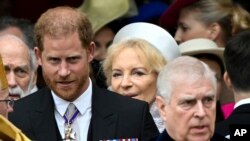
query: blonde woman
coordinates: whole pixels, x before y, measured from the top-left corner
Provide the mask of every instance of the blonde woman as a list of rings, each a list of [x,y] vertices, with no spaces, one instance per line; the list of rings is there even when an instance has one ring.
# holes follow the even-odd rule
[[[230,37],[237,33],[250,28],[250,16],[248,12],[239,5],[232,2],[232,0],[188,0],[190,1],[184,0],[174,0],[170,7],[165,11],[160,20],[163,27],[169,29],[173,28],[177,28],[175,34],[175,38],[177,42],[181,43],[187,40],[197,38],[207,38],[216,42],[219,47],[225,47],[225,44]]]
[[[180,51],[177,44],[174,39],[167,31],[160,27],[156,25],[142,22],[138,22],[127,25],[120,29],[115,36],[113,43],[108,50],[106,58],[103,64],[103,68],[107,79],[107,83],[110,89],[120,94],[148,102],[150,108],[150,112],[157,126],[159,131],[162,132],[164,128],[164,125],[155,104],[155,98],[157,94],[156,84],[156,80],[159,72],[167,62],[172,60],[180,55]]]

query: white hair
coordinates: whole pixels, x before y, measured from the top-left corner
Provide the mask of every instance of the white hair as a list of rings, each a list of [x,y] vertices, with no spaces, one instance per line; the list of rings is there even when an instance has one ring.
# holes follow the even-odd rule
[[[33,81],[34,75],[37,70],[37,61],[34,50],[27,45],[23,40],[16,36],[11,34],[5,34],[0,36],[0,41],[2,41],[3,39],[3,41],[7,39],[15,43],[19,44],[24,47],[27,48],[29,56],[29,62],[31,70],[30,82],[29,83],[28,88],[25,92],[21,92],[21,94],[25,95],[29,94],[32,88],[36,86],[33,85]],[[17,89],[17,91],[21,91],[19,90]],[[10,90],[8,91],[12,91],[14,90]]]
[[[30,66],[32,70],[32,71],[36,71],[37,66],[37,62],[35,54],[33,49],[28,46],[22,39],[14,35],[10,34],[5,34],[0,36],[0,40],[5,40],[7,39],[19,44],[22,45],[22,46],[27,48],[28,50],[30,65]]]
[[[187,56],[181,56],[168,63],[161,71],[158,76],[157,83],[157,94],[162,96],[165,100],[168,103],[170,99],[172,94],[172,90],[174,86],[178,88],[178,82],[187,81],[193,82],[199,80],[208,80],[212,83],[215,93],[217,89],[217,86],[215,74],[206,64],[199,60],[193,57]],[[181,84],[179,87],[182,87]]]

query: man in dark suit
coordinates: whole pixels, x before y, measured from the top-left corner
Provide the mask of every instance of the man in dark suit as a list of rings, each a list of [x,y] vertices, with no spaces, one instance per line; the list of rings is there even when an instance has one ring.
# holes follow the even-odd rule
[[[68,140],[87,141],[92,141],[112,139],[127,139],[135,138],[146,141],[159,133],[149,112],[148,105],[144,102],[120,96],[112,92],[96,87],[89,78],[89,64],[93,58],[95,44],[92,40],[93,36],[91,24],[83,13],[69,7],[57,7],[47,11],[40,17],[35,25],[35,35],[37,43],[37,47],[35,47],[35,52],[38,59],[38,63],[42,66],[44,79],[48,87],[40,90],[34,94],[17,101],[13,112],[10,116],[10,120],[18,127],[29,137],[33,140],[49,141]]]
[[[182,56],[177,58],[169,63],[163,68],[158,76],[157,81],[157,87],[159,94],[156,98],[156,103],[162,119],[164,120],[165,128],[164,132],[160,134],[156,141],[223,141],[227,139],[214,133],[215,120],[216,112],[216,93],[217,85],[215,75],[215,73],[204,63],[195,58],[186,56]]]
[[[233,89],[236,105],[235,103],[234,110],[230,116],[226,120],[221,122],[217,124],[216,128],[218,133],[222,134],[221,135],[229,137],[229,126],[238,125],[244,124],[249,126],[250,124],[250,84],[250,70],[250,35],[250,31],[248,30],[235,35],[230,39],[226,45],[224,53],[224,57],[226,69],[226,71],[224,75],[224,79],[228,87]]]

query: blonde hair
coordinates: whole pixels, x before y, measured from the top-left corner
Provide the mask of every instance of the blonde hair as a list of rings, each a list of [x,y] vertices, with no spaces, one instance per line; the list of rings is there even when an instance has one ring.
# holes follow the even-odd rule
[[[133,48],[140,58],[140,59],[145,60],[145,65],[148,70],[156,72],[158,74],[163,67],[167,62],[167,61],[163,56],[161,53],[161,52],[148,42],[144,40],[140,39],[131,39],[129,40],[121,41],[121,42],[111,45],[112,46],[108,49],[106,58],[103,63],[103,70],[105,75],[107,79],[107,84],[110,85],[111,85],[112,70],[112,65],[115,58],[126,48]]]
[[[248,12],[239,5],[234,3],[230,0],[199,0],[191,5],[184,8],[186,10],[196,10],[197,14],[196,19],[202,22],[206,25],[209,25],[213,23],[218,23],[221,27],[223,31],[224,42],[225,41],[226,41],[233,35],[246,29],[250,29],[250,16]]]

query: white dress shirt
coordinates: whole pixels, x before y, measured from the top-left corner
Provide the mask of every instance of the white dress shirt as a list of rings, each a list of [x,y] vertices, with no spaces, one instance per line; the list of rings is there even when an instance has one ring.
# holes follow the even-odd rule
[[[236,103],[235,102],[234,109],[235,109],[240,106],[245,104],[249,104],[250,102],[250,98],[247,98],[243,99],[239,101]]]
[[[75,120],[74,120],[72,124],[78,126],[77,132],[76,133],[79,139],[79,141],[85,141],[87,140],[88,132],[89,127],[92,114],[91,108],[92,102],[92,83],[90,79],[89,78],[90,82],[89,85],[86,91],[79,97],[74,101],[72,102],[71,103],[73,103],[79,111],[79,113]],[[63,117],[66,111],[68,106],[70,103],[69,101],[66,101],[59,97],[52,91],[52,95],[54,100],[55,106],[55,116],[58,127],[58,128],[63,139],[65,135],[65,121]]]
[[[163,131],[165,128],[163,119],[160,117],[160,114],[158,109],[156,105],[156,101],[154,101],[151,106],[150,108],[150,112],[157,127],[160,133],[163,132]]]

